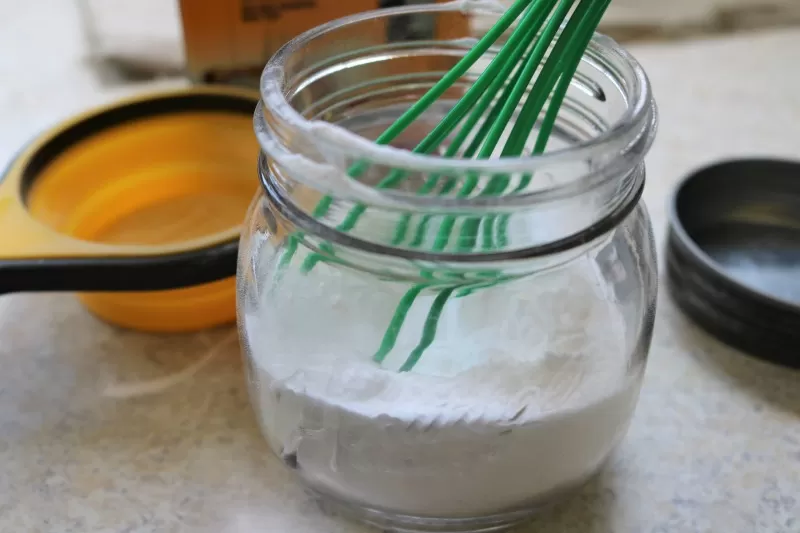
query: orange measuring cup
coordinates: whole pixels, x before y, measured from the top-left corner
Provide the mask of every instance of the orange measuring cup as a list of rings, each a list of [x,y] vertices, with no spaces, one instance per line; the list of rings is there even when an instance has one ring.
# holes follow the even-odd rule
[[[252,130],[252,115],[259,95],[254,91],[230,88],[193,88],[140,96],[87,112],[44,133],[17,156],[0,179],[0,292],[75,291],[87,308],[101,318],[121,326],[152,331],[191,331],[235,320],[235,273],[239,231],[247,208],[259,185],[254,173],[259,148]]]

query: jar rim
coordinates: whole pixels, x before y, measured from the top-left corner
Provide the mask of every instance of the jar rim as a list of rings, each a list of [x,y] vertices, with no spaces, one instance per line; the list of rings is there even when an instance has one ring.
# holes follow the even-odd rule
[[[316,38],[329,32],[372,19],[404,14],[458,11],[468,14],[495,15],[502,13],[495,2],[480,0],[454,0],[450,2],[390,8],[368,11],[334,20],[302,33],[282,46],[271,58],[262,72],[260,83],[261,103],[255,117],[256,131],[263,148],[266,143],[263,107],[268,107],[271,113],[290,127],[309,135],[317,143],[321,143],[355,159],[367,159],[376,164],[394,167],[434,172],[446,169],[450,171],[504,173],[525,172],[530,173],[549,167],[573,162],[577,159],[599,161],[603,154],[614,154],[614,158],[624,157],[629,149],[642,152],[638,161],[628,161],[629,168],[636,166],[646,152],[638,141],[644,136],[648,138],[645,144],[648,149],[656,128],[657,115],[649,81],[643,68],[634,57],[610,37],[596,33],[589,44],[586,55],[609,59],[623,69],[629,86],[622,89],[627,97],[628,106],[619,118],[604,131],[592,138],[561,149],[535,155],[478,159],[453,158],[432,154],[413,153],[409,150],[379,144],[335,124],[303,117],[288,101],[282,86],[285,77],[284,66],[292,54],[301,49]],[[519,195],[524,196],[550,197],[554,192],[573,188],[574,182]],[[596,167],[591,174],[596,175],[602,170]],[[381,191],[384,195],[393,192]],[[442,205],[440,197],[436,203]]]
[[[551,241],[509,250],[466,254],[455,252],[434,252],[399,247],[371,242],[348,234],[321,223],[296,205],[272,182],[262,170],[263,153],[259,159],[259,172],[261,184],[283,216],[302,231],[346,247],[366,251],[377,255],[398,257],[410,261],[434,261],[464,264],[479,264],[489,262],[537,259],[584,246],[588,246],[623,222],[639,204],[644,190],[644,172],[633,172],[639,176],[625,192],[623,200],[616,203],[613,209],[595,223],[576,232]]]

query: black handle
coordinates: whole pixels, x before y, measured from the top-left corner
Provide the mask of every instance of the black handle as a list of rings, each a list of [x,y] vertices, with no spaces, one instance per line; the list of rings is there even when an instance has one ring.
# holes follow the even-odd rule
[[[39,259],[0,261],[0,293],[59,291],[77,292],[108,291],[143,291],[176,289],[221,280],[235,275],[238,244],[236,240],[198,250],[159,256],[145,256],[129,258],[91,258]]]

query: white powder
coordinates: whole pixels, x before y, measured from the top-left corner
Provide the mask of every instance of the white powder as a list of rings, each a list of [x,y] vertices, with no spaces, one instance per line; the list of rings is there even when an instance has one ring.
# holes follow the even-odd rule
[[[405,287],[321,264],[308,276],[287,270],[277,290],[248,295],[251,309],[243,317],[251,363],[252,391],[269,444],[315,489],[352,503],[409,515],[436,517],[482,516],[528,505],[583,480],[596,471],[625,430],[636,401],[641,375],[630,368],[629,352],[633,344],[591,261],[581,260],[566,273],[555,271],[449,301],[444,310],[435,341],[411,373],[396,371],[419,340],[422,325],[434,295],[422,295],[410,311],[395,348],[382,367],[371,361]],[[259,276],[271,270],[272,265],[260,265]]]

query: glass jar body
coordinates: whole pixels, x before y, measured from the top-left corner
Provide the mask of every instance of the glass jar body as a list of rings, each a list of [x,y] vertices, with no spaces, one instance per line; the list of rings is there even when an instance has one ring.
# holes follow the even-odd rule
[[[476,524],[515,521],[535,507],[582,483],[596,471],[625,432],[636,403],[653,326],[656,291],[656,263],[649,220],[643,204],[635,207],[619,225],[581,249],[555,261],[549,256],[546,269],[530,265],[531,274],[465,295],[452,295],[441,314],[435,338],[410,372],[398,372],[420,340],[428,313],[441,288],[425,290],[415,300],[398,335],[394,348],[380,364],[374,359],[398,305],[415,281],[377,275],[365,264],[320,264],[310,273],[301,273],[300,260],[284,266],[291,226],[269,196],[263,193],[253,202],[240,249],[239,316],[253,405],[271,449],[314,491],[380,525],[429,520]]]
[[[326,504],[391,531],[500,531],[594,474],[626,430],[636,403],[653,326],[657,276],[650,222],[640,199],[644,183],[644,156],[654,136],[656,113],[645,74],[631,57],[605,37],[595,37],[568,91],[543,154],[536,151],[536,131],[522,140],[522,156],[502,157],[499,143],[490,157],[470,157],[453,131],[434,151],[410,152],[447,117],[486,67],[477,64],[386,147],[381,134],[468,52],[473,42],[466,19],[489,4],[452,2],[364,14],[332,23],[291,41],[271,59],[262,76],[262,100],[254,118],[262,152],[259,169],[264,191],[253,202],[241,240],[238,279],[238,314],[253,404],[266,437],[277,456]],[[428,33],[421,37],[397,30],[414,12]]]

